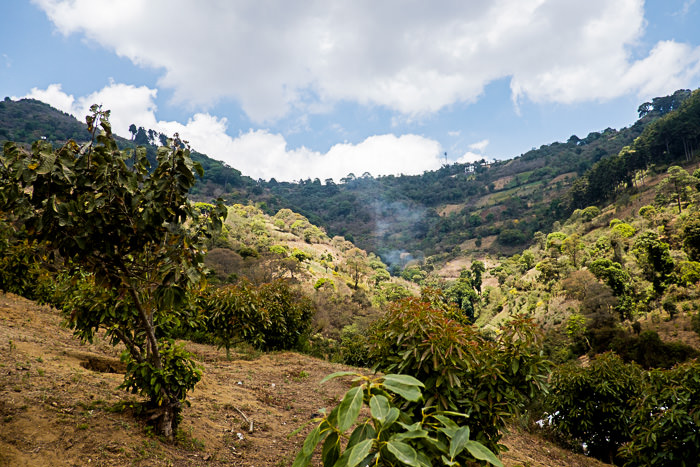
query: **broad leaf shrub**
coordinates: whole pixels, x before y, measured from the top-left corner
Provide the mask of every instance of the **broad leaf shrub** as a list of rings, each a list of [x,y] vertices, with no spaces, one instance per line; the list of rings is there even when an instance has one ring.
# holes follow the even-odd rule
[[[219,346],[226,348],[228,356],[231,347],[239,343],[245,342],[261,350],[283,350],[300,348],[308,338],[315,307],[309,298],[291,288],[284,280],[278,280],[257,287],[245,281],[235,285],[230,285],[217,288],[210,287],[201,292],[197,298],[200,320],[207,332],[211,334]]]
[[[697,466],[700,460],[700,364],[694,361],[679,365],[669,370],[653,370],[647,374],[645,390],[636,395],[632,405],[634,409],[631,418],[631,441],[620,448],[620,455],[627,461],[623,464],[627,467],[658,466],[677,466],[686,467]]]
[[[24,238],[23,232],[13,232],[9,225],[0,219],[0,290],[13,293],[31,299],[36,298],[35,289],[38,280],[43,271],[40,265],[38,255],[38,242],[28,240]]]
[[[627,364],[615,354],[608,352],[593,359],[587,368],[571,364],[561,366],[553,373],[551,391],[546,403],[554,429],[574,443],[585,443],[591,455],[605,461],[628,467],[655,466],[697,466],[700,452],[700,364],[696,361],[690,361],[669,369],[657,369],[645,371],[635,364]]]
[[[442,298],[439,291],[427,289],[421,298],[407,298],[392,304],[384,317],[374,325],[370,338],[370,360],[376,362],[376,369],[384,372],[410,375],[425,383],[424,400],[408,402],[407,410],[419,414],[427,407],[466,413],[474,438],[496,453],[505,447],[498,444],[502,429],[508,420],[524,410],[530,401],[543,392],[550,364],[544,359],[539,335],[530,319],[515,318],[501,329],[495,338],[488,338],[466,322],[466,317],[457,309]]]
[[[321,454],[324,467],[397,466],[426,467],[436,465],[456,466],[469,465],[477,461],[485,461],[493,465],[502,467],[502,463],[487,447],[472,438],[469,426],[461,426],[461,422],[470,420],[464,414],[428,407],[416,413],[412,408],[421,402],[423,383],[408,375],[389,374],[373,378],[350,372],[339,372],[327,376],[322,382],[338,377],[352,375],[359,384],[349,390],[338,405],[327,415],[323,409],[323,416],[312,421],[318,424],[307,437],[294,462],[292,467],[305,467],[309,464],[318,445],[322,443]],[[366,415],[364,419],[359,418],[362,413]]]
[[[562,365],[553,373],[547,405],[554,428],[571,439],[573,443],[585,443],[591,455],[607,462],[616,461],[618,448],[630,439],[631,431],[631,411],[627,403],[642,392],[643,384],[643,370],[635,364],[625,364],[621,358],[613,353],[609,352],[595,356],[588,367],[581,367],[574,362]]]

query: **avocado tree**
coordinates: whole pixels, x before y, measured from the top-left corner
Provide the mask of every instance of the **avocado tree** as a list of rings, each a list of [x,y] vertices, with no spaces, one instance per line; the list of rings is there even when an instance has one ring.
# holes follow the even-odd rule
[[[202,270],[205,242],[220,229],[226,210],[221,202],[207,212],[198,213],[186,197],[195,180],[195,173],[202,175],[202,167],[192,161],[185,143],[176,137],[158,149],[156,168],[150,170],[145,148],[120,152],[112,135],[107,112],[94,105],[86,121],[93,140],[80,146],[72,140],[56,151],[47,142],[35,142],[30,153],[13,143],[7,143],[0,159],[0,216],[17,229],[25,229],[30,239],[45,242],[52,257],[79,271],[82,278],[73,292],[73,298],[64,302],[67,321],[78,337],[89,342],[102,327],[113,344],[123,343],[126,349],[123,355],[128,367],[122,387],[148,397],[157,431],[170,439],[173,435],[186,394],[201,379],[201,373],[185,350],[168,337],[168,331],[187,302],[187,290],[203,279]]]

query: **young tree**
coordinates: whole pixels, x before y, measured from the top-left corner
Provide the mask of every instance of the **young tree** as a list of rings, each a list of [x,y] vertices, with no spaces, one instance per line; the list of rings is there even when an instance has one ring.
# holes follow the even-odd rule
[[[358,288],[360,278],[366,274],[369,269],[368,259],[365,251],[358,248],[352,248],[347,254],[345,262],[345,268],[352,279],[354,284],[352,289],[357,290]]]
[[[667,280],[673,271],[674,267],[674,263],[670,254],[669,245],[659,239],[658,235],[654,232],[644,232],[635,241],[632,251],[636,258],[638,263],[641,268],[646,279],[651,282],[656,293],[661,294],[665,288]]]
[[[679,210],[679,215],[682,211],[682,201],[688,201],[694,190],[693,189],[698,182],[696,178],[679,166],[672,166],[667,169],[668,176],[661,181],[657,187],[657,193],[661,200],[665,201],[669,198],[676,202]]]
[[[169,145],[158,149],[157,166],[150,172],[145,148],[121,152],[112,136],[108,112],[95,105],[86,120],[93,140],[81,146],[71,140],[55,152],[49,143],[39,141],[33,144],[31,154],[12,143],[6,143],[0,162],[0,211],[17,229],[25,227],[30,238],[45,242],[55,257],[80,268],[85,279],[68,304],[69,324],[81,339],[91,341],[98,329],[103,328],[114,345],[121,341],[128,350],[122,355],[128,364],[123,387],[148,397],[156,422],[156,431],[171,439],[187,394],[201,377],[201,373],[184,349],[169,338],[166,331],[186,302],[187,290],[203,279],[202,270],[205,241],[220,229],[226,210],[221,202],[199,218],[187,195],[195,180],[195,173],[202,174],[201,166],[192,162],[184,143],[176,137]]]

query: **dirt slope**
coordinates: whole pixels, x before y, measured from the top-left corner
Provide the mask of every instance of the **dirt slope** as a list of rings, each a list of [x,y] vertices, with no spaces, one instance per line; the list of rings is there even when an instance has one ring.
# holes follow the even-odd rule
[[[174,444],[165,443],[150,434],[131,406],[139,399],[116,388],[122,379],[118,351],[99,338],[91,345],[81,345],[61,324],[58,312],[15,296],[0,294],[0,466],[200,466],[290,466],[306,434],[289,435],[314,416],[319,408],[333,406],[349,387],[346,381],[335,380],[320,386],[319,381],[329,373],[348,368],[293,353],[266,354],[226,361],[222,353],[209,346],[189,344],[204,369],[204,378],[190,397],[191,407],[185,409],[180,440]],[[598,466],[602,464],[557,448],[544,441],[525,434],[513,434],[505,439],[511,450],[502,457],[507,466]],[[250,424],[243,415],[253,422],[253,433],[249,432]]]

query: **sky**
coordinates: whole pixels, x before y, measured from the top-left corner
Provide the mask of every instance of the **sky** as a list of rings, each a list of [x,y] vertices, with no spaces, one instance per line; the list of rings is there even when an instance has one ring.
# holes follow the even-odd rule
[[[304,0],[3,0],[0,5],[0,97],[39,99],[82,120],[94,102],[110,110],[114,131],[128,139],[130,123],[170,135],[177,131],[193,148],[259,179],[285,181],[334,178],[336,182],[351,173],[357,175],[419,174],[448,163],[512,158],[541,145],[610,128],[620,129],[635,122],[639,104],[682,88],[700,88],[700,3],[695,0],[431,0]]]

